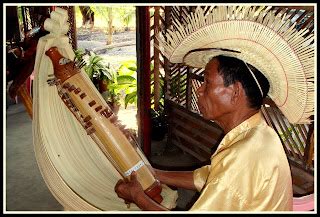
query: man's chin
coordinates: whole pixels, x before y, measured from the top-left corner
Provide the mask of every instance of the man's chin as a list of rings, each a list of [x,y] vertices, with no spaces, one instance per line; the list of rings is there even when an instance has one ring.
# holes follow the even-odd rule
[[[200,110],[200,114],[203,118],[208,120],[208,117],[206,113]]]

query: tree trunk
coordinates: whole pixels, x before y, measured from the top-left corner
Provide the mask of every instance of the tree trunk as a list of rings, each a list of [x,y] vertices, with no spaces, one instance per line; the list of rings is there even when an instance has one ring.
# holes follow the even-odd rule
[[[88,6],[79,6],[80,12],[81,10],[82,18],[82,27],[86,28],[86,23],[89,22],[90,28],[91,29],[93,29],[94,25],[94,11]]]
[[[111,44],[112,42],[113,26],[112,24],[113,22],[112,8],[110,7],[108,11],[108,32],[107,41],[107,45]]]

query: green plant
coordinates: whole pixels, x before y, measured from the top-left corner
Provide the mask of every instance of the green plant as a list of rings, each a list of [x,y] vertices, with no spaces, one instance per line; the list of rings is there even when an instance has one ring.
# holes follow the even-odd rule
[[[116,82],[116,71],[110,65],[110,63],[106,64],[103,58],[93,52],[87,52],[82,49],[78,49],[74,51],[75,54],[75,58],[79,61],[81,65],[83,65],[84,70],[97,89],[102,95],[106,102],[113,107],[117,104],[120,104],[120,95],[113,86]]]
[[[110,63],[106,64],[103,58],[95,53],[91,51],[90,52],[86,52],[82,49],[78,49],[74,51],[75,55],[75,58],[79,61],[85,63],[84,65],[84,69],[87,74],[89,77],[93,82],[98,89],[99,89],[99,84],[98,82],[102,80],[108,81],[113,79],[113,70],[110,65]],[[87,56],[88,54],[87,62],[85,59],[86,54]]]
[[[121,90],[124,95],[125,95],[124,100],[124,104],[126,109],[129,103],[130,104],[137,104],[137,83],[136,74],[137,68],[135,60],[129,60],[122,62],[122,63],[118,69],[116,75],[117,73],[117,76],[115,80],[116,82],[110,86],[110,87],[119,93],[120,93]]]
[[[117,72],[118,72],[117,81],[117,88],[122,89],[125,95],[124,100],[125,108],[127,108],[128,104],[137,104],[137,77],[136,79],[137,73],[137,67],[136,60],[129,60],[122,62]],[[153,85],[151,88],[151,94],[153,94],[154,90]],[[160,79],[161,86],[162,88],[163,84],[163,83],[162,79]],[[151,77],[151,82],[153,82],[153,73]],[[151,72],[153,69],[153,65],[151,65]],[[163,95],[163,92],[161,87],[161,94]]]
[[[92,78],[98,80],[112,80],[112,75],[113,77],[111,66],[110,68],[110,63],[106,64],[104,62],[103,58],[100,56],[91,51],[90,50],[88,63],[85,67],[85,70],[91,79]]]

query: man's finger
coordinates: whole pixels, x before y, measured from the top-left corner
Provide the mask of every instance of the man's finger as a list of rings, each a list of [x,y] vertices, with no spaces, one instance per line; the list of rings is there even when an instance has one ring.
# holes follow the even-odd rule
[[[137,180],[137,175],[135,171],[134,170],[131,174],[131,180]]]
[[[116,190],[120,184],[121,185],[124,181],[121,179],[116,183],[115,188]]]

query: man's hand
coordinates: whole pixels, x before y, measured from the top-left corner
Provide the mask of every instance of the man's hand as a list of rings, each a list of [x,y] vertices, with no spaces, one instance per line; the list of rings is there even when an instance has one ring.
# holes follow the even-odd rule
[[[140,194],[144,194],[143,188],[137,179],[137,176],[135,171],[133,171],[130,176],[130,180],[126,179],[122,180],[119,180],[115,186],[115,191],[119,197],[125,200],[125,203],[128,203],[135,202],[135,198]]]
[[[134,203],[142,210],[149,210],[160,211],[169,210],[165,207],[164,207],[153,200],[145,194],[141,185],[137,179],[137,177],[136,172],[132,172],[130,176],[130,182],[128,179],[120,180],[119,180],[115,186],[115,191],[120,198],[124,199],[126,204]]]

